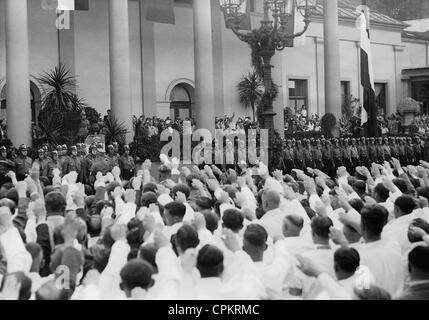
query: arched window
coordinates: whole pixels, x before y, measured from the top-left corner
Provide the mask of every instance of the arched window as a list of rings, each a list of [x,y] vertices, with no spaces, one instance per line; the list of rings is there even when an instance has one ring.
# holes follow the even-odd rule
[[[194,88],[188,84],[184,83],[180,83],[175,86],[171,92],[170,97],[170,116],[173,120],[177,118],[184,119],[192,117],[192,106],[193,102]]]

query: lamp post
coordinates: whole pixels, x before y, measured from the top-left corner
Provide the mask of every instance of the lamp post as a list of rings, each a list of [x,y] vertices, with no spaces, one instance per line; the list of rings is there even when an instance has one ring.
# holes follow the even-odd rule
[[[270,137],[274,129],[274,123],[273,118],[277,114],[273,112],[273,93],[271,68],[272,70],[271,60],[277,51],[282,51],[285,47],[290,46],[290,42],[295,38],[303,35],[309,27],[311,15],[316,8],[317,0],[264,0],[264,16],[260,28],[249,32],[241,32],[241,22],[246,13],[246,4],[247,0],[220,0],[220,5],[223,12],[226,24],[241,41],[248,43],[252,51],[252,56],[259,60],[262,69],[265,91],[262,102],[263,108],[262,119],[260,119],[261,127],[270,131]],[[292,30],[288,27],[290,20],[294,18],[295,7],[303,18],[304,26],[302,30]]]

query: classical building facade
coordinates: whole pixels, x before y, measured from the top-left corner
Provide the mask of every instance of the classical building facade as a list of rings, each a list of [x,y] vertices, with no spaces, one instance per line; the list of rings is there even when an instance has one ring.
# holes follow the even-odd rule
[[[246,44],[239,41],[231,31],[227,29],[217,0],[176,0],[174,7],[175,24],[150,22],[146,18],[146,5],[144,0],[90,0],[90,10],[71,12],[69,29],[61,30],[56,29],[57,12],[41,8],[41,0],[0,0],[0,86],[0,100],[2,104],[2,115],[7,115],[9,133],[14,143],[32,143],[27,129],[36,118],[40,103],[42,89],[33,77],[51,69],[61,62],[65,63],[78,78],[78,95],[103,114],[109,109],[130,127],[132,115],[161,116],[192,116],[204,127],[213,127],[214,117],[235,113],[239,116],[250,115],[251,111],[240,106],[236,87],[242,76],[250,70],[250,50]],[[395,112],[397,104],[405,97],[414,95],[410,79],[422,69],[429,70],[429,38],[407,36],[404,30],[409,25],[377,13],[371,13],[371,37],[378,105],[388,114]],[[280,87],[280,93],[275,103],[275,126],[280,130],[284,125],[283,110],[286,106],[299,109],[304,105],[310,114],[324,115],[325,109],[325,75],[323,2],[321,0],[305,38],[301,44],[278,53],[273,60],[273,78]],[[342,96],[360,96],[359,51],[360,32],[356,25],[358,13],[348,0],[338,0],[339,73]],[[262,0],[250,1],[252,27],[257,28],[262,17]]]

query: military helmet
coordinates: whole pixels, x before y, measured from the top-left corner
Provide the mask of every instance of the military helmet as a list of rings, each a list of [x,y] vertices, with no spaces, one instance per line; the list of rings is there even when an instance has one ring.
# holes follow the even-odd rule
[[[7,150],[5,146],[1,146],[0,148],[0,152],[8,151]]]
[[[25,144],[21,144],[19,147],[19,150],[22,151],[27,151],[28,149],[26,145]]]

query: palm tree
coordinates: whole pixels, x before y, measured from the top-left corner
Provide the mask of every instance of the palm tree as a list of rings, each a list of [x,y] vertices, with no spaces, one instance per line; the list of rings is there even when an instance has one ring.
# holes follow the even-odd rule
[[[255,70],[249,72],[247,76],[244,76],[237,86],[239,97],[240,102],[245,108],[252,107],[253,119],[255,121],[256,107],[261,101],[263,96],[263,83],[259,76]]]
[[[55,112],[79,111],[87,105],[81,99],[78,99],[76,95],[77,82],[76,77],[70,74],[70,70],[63,64],[61,64],[52,70],[44,73],[35,78],[40,84],[42,88],[42,109],[46,109]]]

